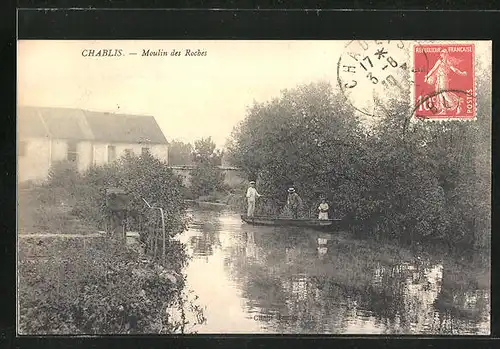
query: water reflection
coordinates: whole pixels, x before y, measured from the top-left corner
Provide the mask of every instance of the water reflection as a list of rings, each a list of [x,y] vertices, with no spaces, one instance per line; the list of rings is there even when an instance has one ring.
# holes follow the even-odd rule
[[[201,333],[290,333],[427,334],[489,334],[489,286],[476,280],[476,275],[443,258],[416,257],[400,251],[379,251],[362,242],[354,241],[348,236],[333,235],[291,228],[255,227],[242,223],[238,215],[227,212],[206,211],[193,211],[194,221],[188,232],[181,237],[188,246],[193,258],[186,270],[188,284],[200,297],[199,302],[205,305],[206,325],[197,329]]]

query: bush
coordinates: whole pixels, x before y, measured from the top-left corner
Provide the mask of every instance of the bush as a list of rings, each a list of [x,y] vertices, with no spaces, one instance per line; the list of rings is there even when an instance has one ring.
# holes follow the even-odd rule
[[[182,195],[182,196],[184,199],[193,200],[197,198],[193,191],[190,187],[184,187],[181,189]]]
[[[101,166],[93,166],[82,174],[78,174],[75,169],[66,163],[57,164],[53,167],[47,186],[52,189],[62,187],[69,191],[68,197],[72,200],[73,213],[87,222],[103,227],[109,215],[106,205],[105,190],[110,187],[118,187],[126,191],[130,195],[129,211],[145,218],[146,224],[155,224],[147,219],[150,215],[150,210],[145,204],[143,199],[164,209],[166,219],[166,228],[172,236],[185,230],[185,220],[183,196],[184,187],[180,178],[174,174],[167,164],[147,153],[139,157],[131,154],[125,156],[114,163]]]
[[[191,189],[193,193],[198,196],[203,196],[208,195],[213,192],[226,190],[226,187],[224,185],[224,175],[218,167],[211,165],[197,165],[191,172]]]
[[[193,154],[193,159],[196,167],[191,172],[191,189],[193,193],[198,196],[206,196],[213,192],[228,190],[224,183],[224,173],[217,167],[221,164],[222,152],[216,149],[215,143],[209,138],[196,141]]]
[[[69,188],[76,184],[80,180],[80,176],[77,168],[76,163],[68,161],[61,161],[53,164],[49,170],[48,181],[48,185],[51,187],[58,187]]]
[[[141,260],[137,254],[123,249],[123,245],[117,245],[108,239],[105,243],[83,249],[79,246],[65,246],[57,252],[57,256],[46,261],[40,260],[31,263],[24,257],[19,265],[19,277],[20,333],[33,335],[40,334],[114,334],[137,333],[171,333],[185,327],[182,323],[167,318],[166,310],[180,300],[185,280],[176,273],[182,267],[183,253],[182,246],[169,246],[169,260],[175,260],[177,265],[170,271],[158,266],[147,260]],[[195,311],[201,312],[195,305]]]
[[[100,227],[103,231],[106,223],[107,214],[104,188],[97,187],[92,185],[78,183],[80,184],[74,186],[73,190],[73,194],[75,198],[74,204],[71,213],[79,218],[86,223]]]
[[[173,239],[166,240],[166,259],[161,262],[127,250],[124,245],[104,238],[100,244],[83,247],[67,243],[46,247],[46,241],[33,244],[46,255],[52,255],[47,259],[30,260],[22,253],[34,248],[23,246],[20,251],[19,278],[20,332],[24,334],[107,334],[136,333],[170,333],[184,330],[186,325],[183,319],[169,319],[165,311],[170,307],[183,307],[186,302],[183,290],[184,280],[180,273],[187,259],[184,246]],[[184,230],[185,222],[181,180],[160,160],[147,154],[141,157],[127,156],[112,164],[93,167],[81,175],[64,165],[54,166],[45,188],[32,191],[22,198],[32,203],[26,206],[45,210],[42,215],[49,219],[42,222],[54,229],[54,218],[71,219],[67,211],[63,216],[59,210],[61,200],[73,207],[72,212],[90,224],[104,224],[108,216],[104,190],[109,187],[121,187],[130,194],[129,212],[138,214],[145,222],[145,228],[158,222],[158,215],[146,206],[143,199],[165,210],[166,227],[171,236]],[[191,309],[199,313],[200,308],[191,304]],[[58,215],[49,215],[49,209],[57,211]],[[198,313],[198,320],[204,318]],[[181,315],[186,311],[182,308]]]

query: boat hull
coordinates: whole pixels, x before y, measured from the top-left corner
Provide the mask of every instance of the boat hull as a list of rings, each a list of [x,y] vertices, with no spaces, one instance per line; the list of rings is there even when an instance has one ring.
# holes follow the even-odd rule
[[[271,226],[289,226],[302,227],[314,229],[326,230],[330,230],[339,228],[341,220],[331,219],[327,220],[311,219],[290,219],[278,218],[259,216],[249,217],[242,214],[241,219],[245,222],[252,225]]]

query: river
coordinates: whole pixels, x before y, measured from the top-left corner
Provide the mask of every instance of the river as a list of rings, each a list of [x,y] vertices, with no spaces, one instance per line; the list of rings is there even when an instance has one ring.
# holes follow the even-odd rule
[[[391,247],[381,248],[367,241],[353,239],[346,233],[329,234],[296,228],[257,227],[243,223],[237,213],[224,210],[210,210],[196,208],[188,210],[193,219],[189,229],[178,238],[186,245],[191,258],[184,271],[187,278],[187,286],[197,297],[197,303],[204,308],[205,323],[194,328],[197,333],[281,333],[304,334],[446,334],[462,335],[490,334],[490,299],[488,270],[481,273],[450,257],[411,252],[407,249]]]

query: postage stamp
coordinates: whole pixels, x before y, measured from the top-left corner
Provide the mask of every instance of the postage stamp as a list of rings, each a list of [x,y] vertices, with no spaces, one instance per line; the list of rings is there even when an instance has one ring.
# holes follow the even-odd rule
[[[471,43],[434,41],[429,43],[416,41],[388,40],[361,41],[347,42],[337,64],[337,75],[338,85],[349,104],[359,112],[368,116],[377,117],[400,112],[403,107],[408,118],[420,120],[473,120],[476,116],[475,57],[475,46]],[[395,107],[393,101],[398,101]]]
[[[474,60],[474,44],[423,44],[413,46],[413,58],[414,62],[413,77],[414,82],[413,89],[413,101],[416,118],[441,120],[446,119],[474,119],[476,115],[476,98]]]

